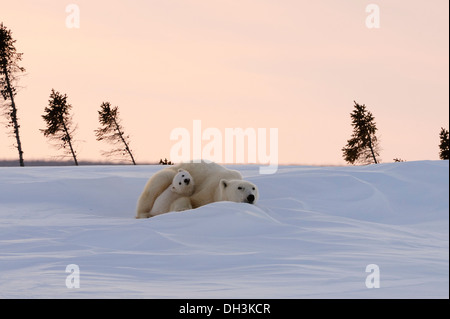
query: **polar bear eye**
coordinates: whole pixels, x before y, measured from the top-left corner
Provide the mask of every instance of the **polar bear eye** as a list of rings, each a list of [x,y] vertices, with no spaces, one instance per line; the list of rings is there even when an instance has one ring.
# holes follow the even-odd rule
[[[185,175],[182,175],[183,178]]]
[[[255,187],[252,187],[252,190],[255,190]]]
[[[180,185],[183,183],[179,182],[179,186]]]
[[[239,186],[238,189],[238,190],[242,190],[243,188]]]

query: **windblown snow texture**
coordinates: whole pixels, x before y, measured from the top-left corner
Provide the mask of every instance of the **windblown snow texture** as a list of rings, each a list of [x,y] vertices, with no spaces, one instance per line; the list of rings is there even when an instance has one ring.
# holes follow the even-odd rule
[[[134,219],[136,202],[146,182],[162,166],[117,166],[0,168],[0,298],[299,298],[449,298],[449,161],[424,161],[373,165],[361,167],[317,167],[291,166],[281,167],[274,175],[260,175],[258,166],[231,166],[260,188],[260,201],[255,205],[225,202],[216,203],[180,213],[170,213],[147,219]],[[78,264],[80,288],[66,288],[66,266],[70,264]],[[366,278],[374,274],[365,271],[368,264],[378,265],[380,288],[366,288]]]

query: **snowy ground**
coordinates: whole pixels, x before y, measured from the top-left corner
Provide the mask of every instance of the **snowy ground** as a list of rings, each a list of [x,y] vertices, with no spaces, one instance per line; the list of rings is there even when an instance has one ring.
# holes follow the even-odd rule
[[[0,298],[281,298],[449,298],[449,161],[424,161],[373,165],[364,167],[312,167],[298,166],[280,167],[275,175],[258,175],[258,166],[234,166],[260,188],[260,201],[255,205],[221,202],[181,213],[171,213],[144,220],[134,219],[136,201],[148,178],[162,166],[117,166],[0,168]],[[66,288],[66,267],[69,263],[79,265],[80,288]],[[378,265],[380,288],[366,288],[366,278],[377,274],[365,271],[368,264]]]

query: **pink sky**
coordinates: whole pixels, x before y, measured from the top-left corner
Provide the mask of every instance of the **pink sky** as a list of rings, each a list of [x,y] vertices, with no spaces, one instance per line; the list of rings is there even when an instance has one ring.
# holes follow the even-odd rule
[[[155,161],[168,156],[175,141],[170,140],[170,132],[177,127],[192,131],[193,120],[202,120],[202,129],[216,128],[224,134],[226,128],[278,128],[278,159],[280,163],[345,165],[341,151],[352,131],[349,114],[353,108],[353,100],[366,105],[375,116],[381,148],[381,162],[391,162],[396,157],[408,160],[438,159],[439,128],[449,126],[449,67],[448,0],[422,1],[357,1],[339,0],[304,1],[296,0],[270,1],[266,0],[214,1],[199,0],[79,1],[42,0],[38,1],[15,0],[0,4],[0,20],[13,32],[18,52],[24,52],[22,65],[28,72],[18,83],[22,87],[16,98],[25,161],[32,159],[50,159],[61,152],[51,147],[40,131],[45,125],[41,118],[52,88],[68,95],[68,100],[73,106],[74,121],[78,124],[77,139],[78,160],[102,159],[100,150],[108,150],[109,145],[95,140],[94,131],[98,126],[97,111],[104,100],[118,107],[138,163]],[[18,154],[6,128],[0,125],[0,159],[16,159]],[[80,11],[80,28],[67,29],[65,8],[71,3],[78,4]],[[378,4],[380,11],[380,29],[366,28],[366,5]]]

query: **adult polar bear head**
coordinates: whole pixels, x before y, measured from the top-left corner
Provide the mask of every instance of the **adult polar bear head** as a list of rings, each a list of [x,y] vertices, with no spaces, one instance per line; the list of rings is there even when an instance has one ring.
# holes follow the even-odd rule
[[[193,209],[213,202],[228,200],[229,201],[255,203],[258,197],[257,187],[254,184],[244,181],[239,171],[228,169],[216,163],[208,163],[203,161],[198,163],[183,163],[176,165],[167,167],[154,174],[148,181],[138,201],[137,207],[136,218],[148,218],[155,200],[172,182],[179,169],[183,169],[189,172],[195,182],[195,190],[189,199]],[[226,187],[221,181],[226,181]],[[243,183],[240,187],[238,182]],[[252,195],[255,196],[251,202]],[[239,187],[246,188],[241,190]],[[252,192],[246,193],[251,190]]]
[[[225,201],[244,202],[252,204],[256,202],[259,196],[257,187],[253,183],[243,180],[230,180],[222,179],[219,184],[219,188],[220,196],[221,200]]]

